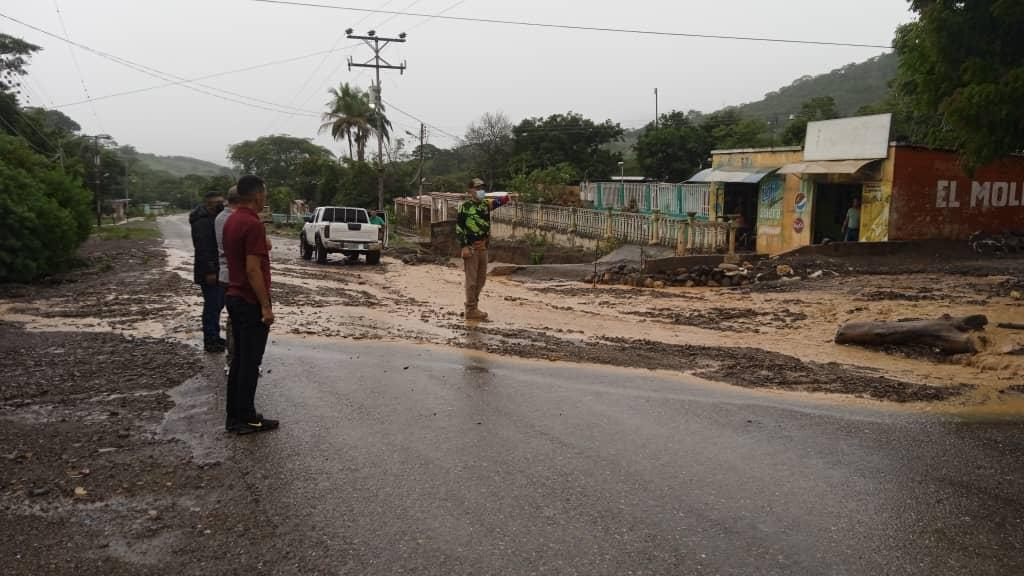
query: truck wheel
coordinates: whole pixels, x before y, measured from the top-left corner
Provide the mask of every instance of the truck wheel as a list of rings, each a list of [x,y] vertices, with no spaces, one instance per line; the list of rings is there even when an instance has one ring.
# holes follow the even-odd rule
[[[319,264],[327,264],[327,251],[322,242],[318,237],[316,240],[316,262]]]
[[[366,253],[366,263],[369,265],[379,265],[381,258],[381,251],[372,251]]]
[[[300,236],[300,250],[301,258],[305,260],[312,260],[314,250],[312,246],[307,243],[304,236]]]

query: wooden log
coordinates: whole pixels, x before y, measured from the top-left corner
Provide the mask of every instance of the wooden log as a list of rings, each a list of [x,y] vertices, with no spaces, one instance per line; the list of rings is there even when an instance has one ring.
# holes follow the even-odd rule
[[[887,322],[876,322],[866,321],[846,323],[840,327],[835,337],[835,342],[839,344],[853,344],[869,346],[896,345],[920,345],[938,349],[946,354],[977,353],[981,348],[981,342],[970,333],[984,329],[988,322],[986,316],[978,315],[955,318],[947,315],[935,320],[922,320]]]
[[[1000,328],[1014,330],[1024,330],[1024,324],[1016,323],[999,323],[998,326]]]

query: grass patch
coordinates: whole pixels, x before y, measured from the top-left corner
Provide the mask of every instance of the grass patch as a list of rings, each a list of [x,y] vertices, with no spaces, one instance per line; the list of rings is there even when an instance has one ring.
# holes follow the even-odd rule
[[[151,226],[125,225],[119,226],[103,226],[99,228],[93,227],[93,234],[98,238],[102,240],[138,240],[155,239],[160,237],[159,230]]]

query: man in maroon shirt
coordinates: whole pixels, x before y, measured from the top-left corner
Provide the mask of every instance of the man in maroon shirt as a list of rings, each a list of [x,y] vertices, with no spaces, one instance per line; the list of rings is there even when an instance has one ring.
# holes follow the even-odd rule
[[[254,399],[262,360],[271,326],[274,320],[270,295],[271,279],[268,243],[265,228],[259,217],[259,212],[266,202],[267,192],[264,181],[256,176],[248,175],[241,178],[236,185],[240,201],[235,211],[224,225],[223,236],[224,253],[228,263],[229,281],[226,300],[233,333],[234,347],[228,376],[225,430],[242,434],[272,430],[278,427],[279,422],[264,417],[255,410]]]

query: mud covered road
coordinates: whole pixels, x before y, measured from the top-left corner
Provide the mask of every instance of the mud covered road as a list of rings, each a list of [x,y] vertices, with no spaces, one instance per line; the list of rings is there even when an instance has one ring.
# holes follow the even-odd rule
[[[90,241],[82,251],[90,265],[48,285],[0,287],[0,573],[7,574],[623,574],[1007,574],[1024,562],[1024,427],[1019,419],[1024,394],[1004,390],[1020,382],[1020,357],[998,351],[1020,345],[1012,332],[991,331],[993,346],[978,362],[945,361],[833,346],[825,341],[831,323],[854,315],[911,315],[982,308],[996,321],[1024,320],[1003,291],[1006,279],[938,274],[916,291],[905,275],[822,282],[783,292],[592,289],[579,284],[493,279],[484,298],[496,321],[468,328],[460,319],[460,270],[440,263],[411,266],[389,258],[381,268],[332,261],[326,268],[301,261],[293,239],[274,238],[275,294],[278,315],[258,399],[261,410],[284,421],[280,431],[241,439],[222,433],[222,359],[198,350],[198,296],[190,278],[187,229],[181,216],[160,221],[165,241]]]
[[[571,281],[535,281],[492,275],[481,303],[494,321],[468,330],[462,319],[462,273],[457,263],[409,265],[388,257],[380,267],[346,263],[337,255],[324,267],[300,259],[296,238],[274,238],[275,289],[279,332],[295,336],[415,342],[475,349],[517,357],[673,370],[746,387],[831,393],[911,404],[920,409],[961,409],[1024,414],[1024,396],[1007,389],[1024,381],[1024,354],[1024,332],[997,328],[996,322],[1024,322],[1024,303],[1008,298],[1012,287],[1024,282],[1024,259],[998,261],[951,273],[893,270],[870,273],[845,271],[837,277],[749,289],[643,289],[589,285]],[[959,358],[939,358],[925,350],[874,350],[833,344],[834,331],[845,321],[937,317],[946,313],[958,316],[986,313],[992,322],[985,334],[988,344],[982,354]],[[190,240],[183,220],[165,219],[161,224],[177,272],[188,274]]]

